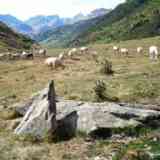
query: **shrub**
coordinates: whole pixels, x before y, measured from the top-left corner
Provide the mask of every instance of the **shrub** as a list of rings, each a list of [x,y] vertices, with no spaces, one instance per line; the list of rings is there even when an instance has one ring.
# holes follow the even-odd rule
[[[98,80],[97,82],[96,80],[96,84],[94,88],[95,96],[96,101],[100,102],[101,101],[105,100],[106,98],[105,91],[106,93],[106,86],[104,82],[100,80]]]
[[[95,95],[95,99],[93,99],[97,102],[109,101],[114,102],[118,102],[119,101],[118,97],[114,97],[108,94],[107,91],[106,85],[102,80],[98,80],[97,82],[96,80],[95,87],[93,88]]]
[[[114,73],[112,69],[112,62],[110,62],[110,61],[106,59],[102,61],[101,64],[101,68],[100,69],[101,73],[108,75],[112,75]]]

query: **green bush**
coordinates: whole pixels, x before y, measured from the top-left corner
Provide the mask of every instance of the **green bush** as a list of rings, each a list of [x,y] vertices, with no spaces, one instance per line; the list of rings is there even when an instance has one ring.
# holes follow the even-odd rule
[[[95,96],[96,101],[100,102],[101,101],[105,100],[106,98],[105,91],[106,93],[106,86],[104,82],[100,80],[98,80],[97,82],[96,80],[96,84],[94,88]]]
[[[112,75],[114,72],[112,68],[112,62],[110,62],[110,61],[106,59],[104,60],[100,63],[101,65],[100,72],[107,75]]]
[[[98,80],[97,82],[96,80],[95,87],[93,88],[95,96],[94,99],[94,101],[99,102],[109,101],[113,102],[117,102],[120,100],[116,97],[113,97],[107,93],[107,90],[106,85],[102,80]]]

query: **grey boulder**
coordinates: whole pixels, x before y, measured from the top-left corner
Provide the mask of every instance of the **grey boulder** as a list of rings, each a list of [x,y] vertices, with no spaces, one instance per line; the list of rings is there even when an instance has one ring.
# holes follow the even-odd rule
[[[27,111],[23,119],[19,125],[15,130],[15,133],[19,135],[20,134],[29,134],[37,137],[38,138],[42,138],[46,136],[48,134],[53,134],[55,131],[57,127],[56,116],[56,107],[55,98],[54,100],[55,94],[54,85],[53,80],[49,85],[48,87],[41,91],[39,95],[33,98],[33,99],[34,100],[29,102],[30,106]],[[23,106],[26,108],[26,105]]]
[[[37,95],[32,97],[27,103],[22,105],[23,106],[18,106],[16,110],[19,114],[24,115],[23,119],[19,126],[15,130],[15,134],[31,134],[41,138],[45,136],[45,134],[49,132],[52,134],[56,134],[57,136],[62,138],[74,136],[77,131],[83,132],[90,135],[98,135],[106,137],[112,136],[112,130],[116,129],[135,128],[150,127],[154,127],[160,124],[159,122],[160,116],[160,112],[155,110],[147,109],[143,105],[139,108],[134,105],[130,104],[120,104],[104,102],[105,103],[94,103],[75,101],[68,101],[60,98],[58,99],[55,98],[56,96],[54,88],[54,84],[52,80],[48,87],[38,93]]]

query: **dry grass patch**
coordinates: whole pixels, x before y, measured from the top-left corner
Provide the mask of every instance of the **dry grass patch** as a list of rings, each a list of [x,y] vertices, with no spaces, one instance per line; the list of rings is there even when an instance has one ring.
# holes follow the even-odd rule
[[[107,85],[108,90],[112,97],[117,97],[121,101],[134,101],[146,103],[159,103],[160,91],[159,93],[160,84],[159,86],[160,74],[160,65],[159,61],[155,62],[151,62],[148,57],[148,47],[152,44],[158,44],[159,39],[155,38],[151,39],[138,40],[122,42],[118,44],[114,44],[123,47],[129,48],[131,52],[129,57],[119,56],[115,56],[112,49],[113,44],[96,44],[89,47],[92,49],[97,51],[99,55],[98,58],[98,62],[104,59],[108,59],[112,63],[114,74],[110,76],[104,75],[100,72],[101,65],[96,62],[91,56],[79,56],[77,60],[65,60],[66,69],[62,70],[63,69],[52,70],[44,65],[44,58],[37,58],[33,61],[28,61],[22,60],[18,61],[0,62],[0,97],[4,97],[0,104],[8,106],[12,104],[23,100],[29,97],[34,93],[43,88],[47,84],[49,80],[54,79],[56,83],[56,89],[58,94],[68,99],[72,99],[88,101],[94,101],[94,94],[93,90],[95,82],[98,80],[103,80]],[[49,49],[49,54],[54,56],[63,51],[67,52],[70,49]],[[136,46],[141,46],[145,48],[145,52],[141,55],[137,55],[136,50]],[[137,87],[143,83],[142,88],[147,88],[145,92],[137,92],[141,87]],[[150,90],[155,93],[153,97],[152,94],[145,94]],[[151,85],[149,85],[151,81]]]

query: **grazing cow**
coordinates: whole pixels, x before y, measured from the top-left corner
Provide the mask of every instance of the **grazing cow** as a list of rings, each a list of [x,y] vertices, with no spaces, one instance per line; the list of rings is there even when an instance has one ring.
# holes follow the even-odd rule
[[[118,46],[113,46],[113,50],[115,54],[115,55],[119,53],[120,49]]]
[[[137,47],[137,53],[140,54],[143,52],[143,47]]]
[[[157,60],[158,58],[159,53],[158,52],[158,47],[156,46],[151,46],[149,49],[149,56],[151,60]]]
[[[21,55],[22,58],[25,59],[34,59],[34,57],[33,53],[26,53],[24,50]]]
[[[77,52],[78,51],[77,48],[75,48],[71,49],[68,53],[68,55],[70,58],[74,58],[73,57]]]
[[[60,53],[59,56],[60,59],[64,59],[65,58],[65,54],[64,53]]]
[[[122,55],[128,55],[129,54],[129,50],[126,48],[121,48],[120,51]]]
[[[40,49],[38,53],[38,54],[44,56],[42,57],[46,57],[47,51],[46,49]]]
[[[89,48],[87,47],[81,47],[80,50],[81,54],[84,54],[88,52]]]
[[[29,54],[25,57],[28,59],[34,59],[34,57],[33,53],[27,53]]]
[[[93,51],[92,50],[91,55],[93,58],[97,58],[98,54],[98,52],[97,51]]]
[[[49,68],[50,66],[52,70],[54,68],[55,69],[59,67],[62,67],[64,70],[65,67],[63,63],[63,60],[59,57],[50,57],[45,60],[45,64],[49,66]]]

